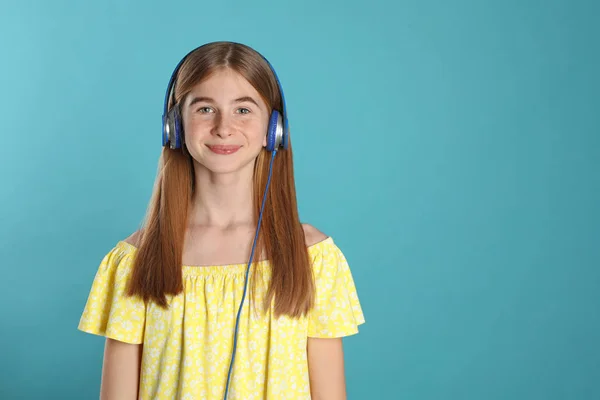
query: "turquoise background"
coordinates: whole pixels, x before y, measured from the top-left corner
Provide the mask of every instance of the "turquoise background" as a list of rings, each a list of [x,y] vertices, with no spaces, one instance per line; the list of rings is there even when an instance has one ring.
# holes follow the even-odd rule
[[[241,1],[3,1],[0,10],[0,106],[2,121],[0,223],[1,303],[0,399],[94,399],[99,395],[103,339],[76,330],[100,258],[140,224],[151,192],[160,151],[160,125],[164,92],[174,65],[193,47],[214,40],[242,41],[263,53],[276,67],[286,93],[295,154],[298,194],[302,218],[333,237],[349,259],[367,321],[359,335],[344,340],[349,399],[528,399],[600,399],[600,50],[599,5],[591,1],[297,1],[293,2]]]

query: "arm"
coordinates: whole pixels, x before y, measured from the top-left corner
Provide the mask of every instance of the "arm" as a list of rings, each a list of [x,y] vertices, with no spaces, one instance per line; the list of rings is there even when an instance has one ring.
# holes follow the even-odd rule
[[[100,400],[133,400],[138,398],[138,393],[142,344],[131,344],[107,338],[105,344],[104,358],[102,372]]]
[[[309,337],[307,343],[309,375],[310,382],[311,398],[314,400],[346,400],[346,395],[342,338],[315,338]]]

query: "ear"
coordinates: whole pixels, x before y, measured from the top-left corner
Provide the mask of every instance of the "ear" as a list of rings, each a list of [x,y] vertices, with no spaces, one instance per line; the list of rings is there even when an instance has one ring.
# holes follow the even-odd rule
[[[267,138],[268,134],[265,134],[263,138],[263,143],[262,145],[263,147],[267,147]]]

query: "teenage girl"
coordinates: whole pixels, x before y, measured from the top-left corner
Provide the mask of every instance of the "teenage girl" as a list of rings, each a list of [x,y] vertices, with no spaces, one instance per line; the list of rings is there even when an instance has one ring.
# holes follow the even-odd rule
[[[229,42],[211,42],[192,51],[177,65],[167,88],[163,121],[163,147],[153,194],[142,228],[114,246],[100,264],[79,324],[79,330],[106,337],[100,399],[304,399],[329,400],[346,399],[342,337],[358,333],[357,327],[365,321],[347,261],[333,239],[299,220],[284,95],[274,70],[265,58],[247,45]]]

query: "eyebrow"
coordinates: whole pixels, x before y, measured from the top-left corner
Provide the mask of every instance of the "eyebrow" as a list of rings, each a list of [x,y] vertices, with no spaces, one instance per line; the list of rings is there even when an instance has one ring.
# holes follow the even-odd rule
[[[195,97],[190,101],[189,106],[190,107],[197,103],[202,102],[216,103],[215,102],[215,100],[209,97],[206,97],[203,96],[199,97]],[[257,101],[255,101],[252,97],[248,96],[244,96],[233,100],[233,103],[249,102],[254,104],[258,107],[260,108],[260,107]]]

